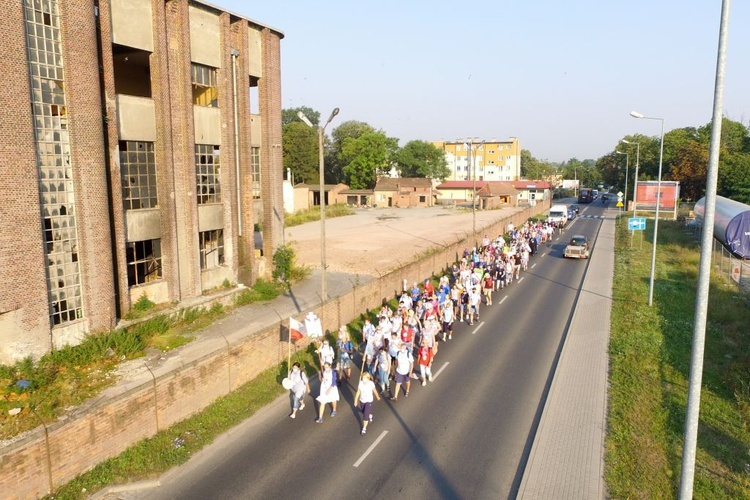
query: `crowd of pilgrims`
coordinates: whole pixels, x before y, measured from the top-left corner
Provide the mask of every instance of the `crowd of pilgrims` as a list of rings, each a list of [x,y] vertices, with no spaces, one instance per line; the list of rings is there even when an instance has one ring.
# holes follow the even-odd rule
[[[519,228],[509,224],[507,233],[492,240],[485,235],[480,246],[464,250],[461,260],[453,265],[435,284],[429,279],[404,287],[395,310],[384,300],[374,323],[367,317],[362,330],[363,349],[362,373],[354,400],[363,415],[361,433],[366,434],[367,426],[372,420],[372,406],[374,401],[386,397],[395,402],[401,397],[409,398],[412,378],[425,386],[433,379],[432,366],[439,352],[439,341],[447,342],[453,340],[455,321],[472,325],[479,320],[482,307],[492,305],[493,292],[512,285],[528,267],[530,258],[561,228],[542,222],[528,221]],[[321,368],[320,376],[321,382],[317,423],[322,423],[326,405],[331,404],[331,417],[336,417],[340,383],[350,378],[356,350],[346,325],[339,329],[335,349],[326,338],[317,349]],[[293,404],[291,418],[304,408],[304,396],[310,393],[309,381],[297,362],[291,372]]]

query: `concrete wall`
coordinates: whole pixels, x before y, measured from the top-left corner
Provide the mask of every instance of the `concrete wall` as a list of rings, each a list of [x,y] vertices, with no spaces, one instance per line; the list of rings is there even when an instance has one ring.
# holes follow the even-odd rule
[[[220,47],[220,23],[218,13],[208,11],[191,4],[189,7],[190,47],[190,61],[216,68],[222,67]]]
[[[153,40],[151,0],[110,0],[111,12],[112,41],[117,44],[137,48],[150,52],[154,52],[154,44]]]
[[[138,241],[142,241],[161,238],[161,212],[157,209],[141,209],[139,210],[128,210],[125,212],[126,228],[126,238],[128,242]]]
[[[222,144],[221,108],[208,107],[193,105],[195,144],[218,145]]]
[[[259,331],[243,330],[222,338],[201,339],[182,348],[180,360],[161,366],[140,379],[124,381],[55,423],[48,425],[49,446],[45,445],[44,429],[40,427],[0,450],[0,491],[11,492],[8,498],[27,498],[47,494],[103,460],[117,455],[140,440],[186,418],[286,359],[287,343],[281,339],[282,322],[278,322]],[[549,201],[518,212],[487,227],[478,228],[477,233],[440,248],[434,253],[408,265],[385,273],[377,279],[359,286],[312,309],[321,319],[324,330],[335,331],[339,325],[352,321],[369,308],[379,307],[383,298],[391,299],[402,290],[402,280],[417,281],[441,273],[459,258],[466,247],[474,246],[483,234],[503,234],[508,224],[518,225],[549,208]],[[296,349],[306,348],[304,340],[297,343]],[[220,280],[217,274],[209,276],[212,282]],[[231,295],[227,294],[224,302],[231,302]],[[301,311],[299,316],[303,317],[308,311]]]
[[[248,30],[248,57],[249,59],[248,74],[259,78],[263,76],[262,45],[262,34],[260,29],[255,29],[251,25]]]
[[[157,136],[156,131],[155,108],[153,99],[126,95],[122,94],[117,94],[116,99],[118,123],[118,135],[120,140],[125,141],[142,141],[155,142]]]

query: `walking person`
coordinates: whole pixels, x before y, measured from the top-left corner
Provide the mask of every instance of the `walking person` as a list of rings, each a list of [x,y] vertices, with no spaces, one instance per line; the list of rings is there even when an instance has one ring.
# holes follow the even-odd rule
[[[339,339],[337,345],[339,357],[338,359],[339,381],[348,380],[351,376],[351,364],[354,351],[354,348],[349,336],[348,329],[344,326],[340,327]]]
[[[291,391],[293,398],[293,406],[290,418],[294,419],[298,410],[300,411],[305,408],[304,397],[311,392],[308,378],[304,371],[301,370],[301,366],[299,362],[295,362],[289,374],[289,378],[292,383]]]
[[[418,350],[418,361],[420,372],[421,385],[425,386],[428,380],[432,382],[432,376],[431,367],[433,359],[433,351],[423,341]]]
[[[406,346],[402,345],[396,357],[396,382],[394,394],[390,399],[397,402],[401,386],[403,385],[405,390],[405,397],[409,397],[409,391],[414,365],[414,361],[412,353],[408,350]]]
[[[372,408],[374,399],[380,401],[380,397],[377,393],[375,384],[372,380],[370,373],[364,373],[359,383],[354,399],[355,408],[358,404],[363,415],[362,429],[361,432],[362,435],[366,434],[367,425],[373,420]]]
[[[322,369],[326,363],[332,366],[334,359],[334,351],[332,346],[330,346],[329,342],[326,338],[320,347],[317,351],[321,368]]]
[[[337,377],[336,372],[332,368],[330,362],[326,362],[320,375],[321,384],[319,396],[316,398],[319,403],[319,413],[315,423],[323,423],[323,415],[327,404],[331,404],[332,410],[330,416],[334,418],[337,414],[337,404],[340,398],[337,383]]]

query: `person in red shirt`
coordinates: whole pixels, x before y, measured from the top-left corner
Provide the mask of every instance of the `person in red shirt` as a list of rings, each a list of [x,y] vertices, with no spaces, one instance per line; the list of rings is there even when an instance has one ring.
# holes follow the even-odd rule
[[[429,297],[433,296],[435,292],[434,287],[429,279],[425,279],[423,287],[423,296]]]
[[[431,365],[433,360],[433,350],[427,346],[426,342],[422,341],[418,351],[418,364],[419,364],[422,386],[426,385],[428,380],[432,381]]]

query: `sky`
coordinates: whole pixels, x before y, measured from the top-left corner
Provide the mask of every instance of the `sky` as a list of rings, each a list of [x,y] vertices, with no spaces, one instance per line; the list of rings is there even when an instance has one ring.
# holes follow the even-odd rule
[[[360,1],[321,0],[212,0],[214,4],[282,32],[282,108],[308,106],[327,118],[333,108],[341,108],[329,129],[346,120],[364,121],[398,139],[401,146],[412,140],[438,141],[476,137],[482,140],[518,138],[534,157],[558,162],[573,158],[594,160],[614,150],[619,140],[628,134],[660,135],[659,122],[631,118],[630,110],[665,119],[665,130],[707,124],[712,116],[721,8],[721,0],[493,0],[488,1],[402,0]],[[724,96],[724,116],[747,125],[750,121],[750,2],[736,0],[731,3]]]

